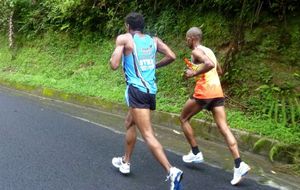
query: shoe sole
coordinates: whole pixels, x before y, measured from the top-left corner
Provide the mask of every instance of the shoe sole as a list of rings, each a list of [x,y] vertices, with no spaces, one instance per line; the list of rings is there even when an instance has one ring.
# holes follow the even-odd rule
[[[129,174],[130,172],[131,171],[127,171],[121,170],[121,169],[119,165],[115,164],[112,162],[112,164],[115,168],[119,169],[120,173],[125,174]]]
[[[178,173],[175,179],[176,179],[174,182],[174,188],[171,190],[181,190],[181,181],[183,178],[183,172],[179,172],[181,173]]]
[[[199,161],[194,161],[191,163],[197,163],[195,164],[203,163],[205,161],[203,160]]]
[[[130,171],[124,171],[120,170],[120,167],[119,169],[120,173],[125,174],[125,175],[130,173]]]
[[[189,164],[193,163],[197,164],[205,162],[203,161],[205,160],[198,161],[194,161],[188,162],[183,160],[184,163],[188,163]]]

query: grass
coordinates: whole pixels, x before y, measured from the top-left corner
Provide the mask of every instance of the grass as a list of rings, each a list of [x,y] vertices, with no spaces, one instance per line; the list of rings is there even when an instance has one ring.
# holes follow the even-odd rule
[[[12,60],[12,53],[7,49],[6,35],[0,35],[0,77],[7,80],[26,84],[34,86],[42,86],[56,89],[71,93],[87,96],[98,97],[111,102],[124,103],[124,92],[125,88],[124,77],[121,68],[114,72],[109,67],[108,61],[115,45],[112,39],[102,39],[96,36],[88,36],[83,39],[66,34],[50,32],[31,40],[21,37],[17,39],[19,48],[14,52],[16,56]],[[178,56],[177,60],[169,66],[158,70],[157,73],[159,91],[157,95],[157,109],[163,111],[175,113],[180,113],[182,107],[192,92],[194,81],[192,80],[187,81],[183,79],[182,74],[184,69],[184,65],[181,58],[186,56],[186,50],[182,44],[172,42],[172,47]],[[245,113],[236,109],[231,108],[227,110],[228,120],[232,128],[237,128],[268,137],[273,138],[288,144],[300,143],[300,133],[297,127],[293,128],[284,127],[280,123],[275,125],[272,121],[259,115]],[[212,120],[212,116],[207,112],[201,112],[195,117]]]
[[[10,53],[3,46],[1,49],[1,61],[0,65],[2,70],[1,77],[7,79],[35,86],[44,86],[66,91],[67,92],[90,96],[98,96],[104,99],[109,100],[113,99],[118,102],[122,102],[122,98],[116,94],[124,92],[120,85],[124,86],[123,82],[123,78],[121,70],[115,72],[111,72],[107,61],[113,47],[113,43],[108,40],[96,43],[89,43],[86,41],[77,42],[66,35],[49,35],[45,34],[44,36],[31,42],[29,41],[17,53],[16,59],[12,60],[10,58]],[[5,43],[5,39],[1,38],[1,43]]]

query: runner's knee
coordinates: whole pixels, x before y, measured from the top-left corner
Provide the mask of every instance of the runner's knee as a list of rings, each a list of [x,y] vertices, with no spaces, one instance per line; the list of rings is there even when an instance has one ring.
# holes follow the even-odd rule
[[[189,121],[189,118],[185,116],[181,115],[180,115],[179,119],[181,123],[182,124]]]
[[[127,119],[129,118],[125,119],[125,122],[124,122],[126,129],[128,129],[134,125],[134,123],[132,119]]]
[[[156,138],[155,139],[154,135],[145,135],[144,138],[146,144],[152,149],[162,148],[161,144],[160,144]]]
[[[236,139],[232,139],[228,142],[228,146],[231,148],[233,148],[237,146],[237,142]]]
[[[217,124],[219,130],[223,136],[227,136],[229,132],[230,134],[231,132],[228,125],[226,124],[228,123],[221,123]]]
[[[229,147],[233,147],[237,145],[237,142],[230,129],[228,125],[224,125],[222,126],[218,126],[221,133],[224,137],[226,140]]]

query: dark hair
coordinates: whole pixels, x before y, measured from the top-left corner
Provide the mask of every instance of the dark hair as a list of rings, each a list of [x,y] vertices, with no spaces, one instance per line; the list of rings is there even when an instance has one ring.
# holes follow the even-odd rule
[[[143,18],[142,14],[134,12],[132,12],[128,14],[125,19],[126,24],[128,24],[130,28],[130,29],[138,31],[143,32],[145,24],[144,21],[144,16]]]

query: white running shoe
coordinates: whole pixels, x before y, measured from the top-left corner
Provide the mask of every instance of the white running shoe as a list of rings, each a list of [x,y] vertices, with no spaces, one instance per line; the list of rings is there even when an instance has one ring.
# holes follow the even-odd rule
[[[112,163],[114,167],[118,168],[121,173],[124,174],[129,174],[130,172],[130,163],[127,163],[123,162],[123,157],[115,157],[112,159]]]
[[[183,156],[182,159],[185,163],[202,163],[204,161],[203,157],[202,152],[200,152],[196,155],[195,156],[191,150],[188,154]]]
[[[231,184],[233,185],[237,185],[242,179],[249,171],[251,169],[245,162],[241,162],[239,168],[235,168],[234,166],[234,170],[233,179],[231,180]]]
[[[170,170],[169,175],[167,177],[166,181],[170,179],[171,183],[170,188],[170,190],[181,190],[181,180],[183,175],[183,171],[182,171],[179,169],[175,167],[171,167]]]

